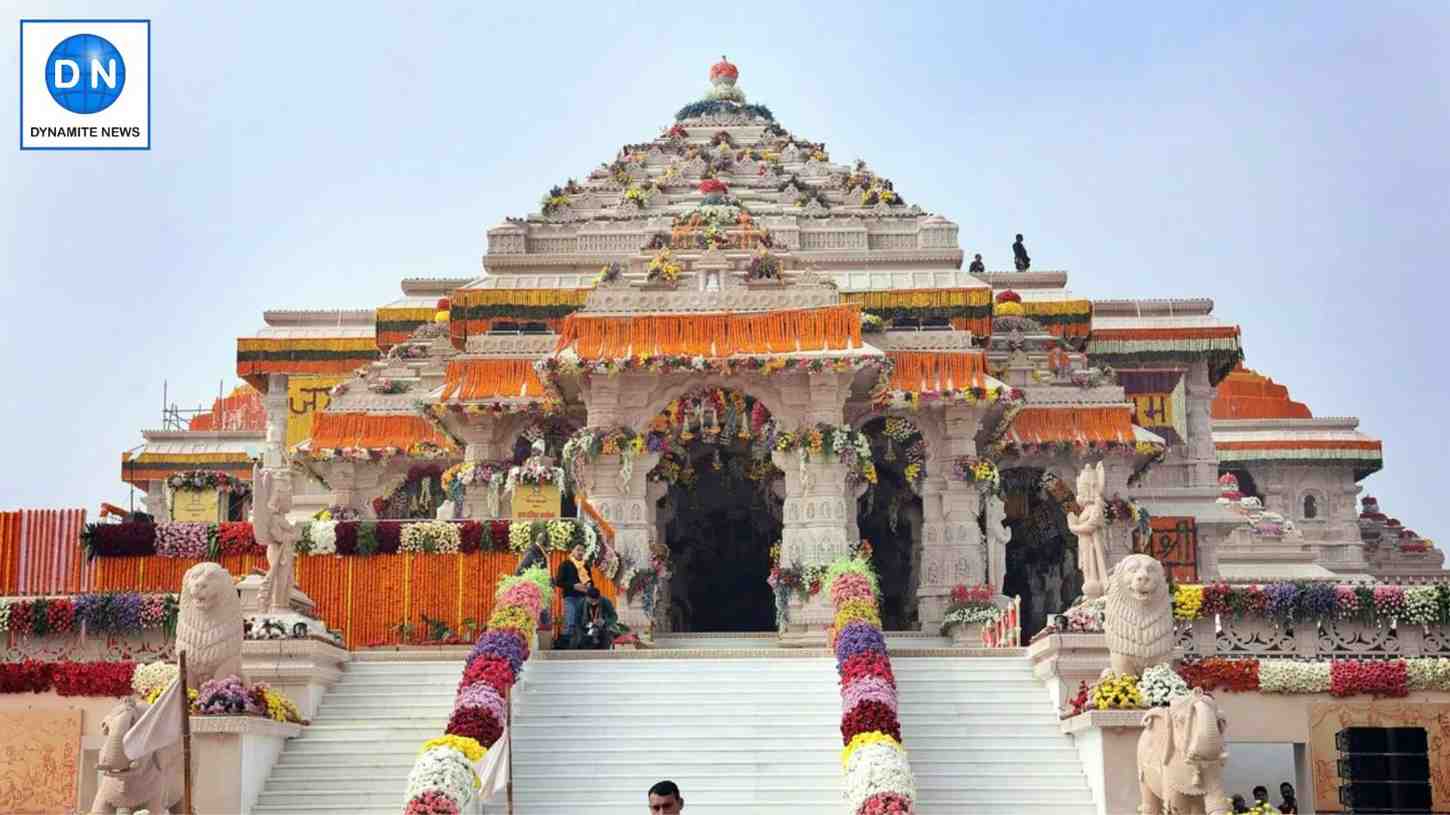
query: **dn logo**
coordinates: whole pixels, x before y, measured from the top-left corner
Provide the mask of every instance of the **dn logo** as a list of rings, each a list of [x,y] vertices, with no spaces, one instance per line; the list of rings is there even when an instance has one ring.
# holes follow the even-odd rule
[[[78,34],[61,41],[50,54],[46,66],[46,84],[52,98],[65,109],[78,114],[93,114],[104,110],[112,105],[120,95],[125,85],[125,63],[119,51],[106,39],[92,34]]]

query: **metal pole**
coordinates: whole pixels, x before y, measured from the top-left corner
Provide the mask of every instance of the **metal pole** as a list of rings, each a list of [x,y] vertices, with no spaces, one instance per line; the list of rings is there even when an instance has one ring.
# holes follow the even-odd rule
[[[189,721],[189,695],[187,689],[186,651],[181,651],[178,655],[179,665],[180,701],[182,708],[183,768],[184,776],[182,810],[182,815],[194,815],[192,804],[191,736]]]
[[[513,797],[512,758],[512,734],[511,730],[512,724],[512,693],[510,688],[506,698],[506,726],[509,730],[508,755],[508,769],[506,789],[506,805],[508,815],[513,815],[514,811]]]

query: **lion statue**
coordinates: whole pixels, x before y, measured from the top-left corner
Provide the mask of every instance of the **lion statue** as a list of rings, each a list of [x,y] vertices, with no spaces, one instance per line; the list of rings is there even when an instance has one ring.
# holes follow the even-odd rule
[[[176,637],[176,651],[187,655],[188,665],[187,688],[198,688],[208,680],[236,675],[241,679],[241,648],[243,636],[243,624],[241,604],[231,576],[225,568],[216,563],[204,562],[192,566],[183,577]]]
[[[1140,675],[1148,668],[1170,660],[1174,642],[1174,626],[1167,580],[1161,563],[1147,554],[1132,554],[1123,559],[1110,573],[1106,598],[1104,628],[1113,673]]]

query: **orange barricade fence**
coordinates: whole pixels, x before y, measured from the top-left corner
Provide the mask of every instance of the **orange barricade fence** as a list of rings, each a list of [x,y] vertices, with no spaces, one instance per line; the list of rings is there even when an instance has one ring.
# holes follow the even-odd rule
[[[473,620],[481,631],[492,612],[495,588],[500,578],[514,572],[520,556],[506,552],[475,552],[467,554],[435,554],[407,553],[364,556],[299,556],[294,560],[297,585],[315,602],[317,614],[329,628],[342,632],[347,647],[354,648],[401,643],[400,623],[412,624],[415,639],[427,631],[422,617],[443,621],[453,632],[462,633],[464,620]],[[179,592],[183,573],[200,560],[154,556],[101,557],[91,563],[95,573],[90,591]],[[238,579],[253,570],[265,571],[267,564],[264,555],[224,555],[218,561]],[[604,595],[614,601],[617,587],[596,572],[596,581]],[[555,573],[565,554],[550,552],[550,573]],[[557,623],[562,612],[562,599],[554,592],[553,619]]]

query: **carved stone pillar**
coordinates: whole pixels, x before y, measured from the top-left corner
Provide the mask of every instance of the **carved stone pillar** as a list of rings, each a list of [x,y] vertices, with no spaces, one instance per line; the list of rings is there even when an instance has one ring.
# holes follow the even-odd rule
[[[1188,482],[1185,486],[1194,487],[1214,486],[1218,476],[1218,462],[1212,438],[1210,407],[1216,393],[1216,388],[1210,384],[1206,362],[1200,361],[1192,364],[1185,374],[1185,391],[1187,408],[1188,452]]]
[[[263,450],[263,466],[267,468],[282,468],[284,459],[287,422],[289,414],[288,397],[288,376],[283,374],[270,374],[267,380],[267,389],[262,398],[266,419],[265,446]]]
[[[627,478],[621,477],[621,460],[618,455],[602,456],[595,461],[581,466],[581,482],[593,507],[615,528],[615,547],[623,560],[635,567],[648,567],[650,563],[650,545],[656,542],[657,536],[654,501],[649,499],[646,484],[646,474],[658,463],[659,453],[645,453],[634,460]],[[622,570],[616,577],[621,593],[616,603],[620,619],[644,639],[652,634],[653,620],[644,613],[644,596],[622,597],[622,590],[628,575]]]
[[[978,518],[982,508],[980,494],[975,486],[949,477],[952,459],[976,454],[975,438],[984,413],[979,407],[949,406],[943,412],[944,434],[931,451],[928,477],[923,484],[923,502],[924,522],[922,560],[918,585],[918,614],[923,631],[934,631],[944,618],[952,586],[960,583],[971,584],[987,582],[987,556]]]
[[[457,435],[465,442],[464,461],[473,463],[507,460],[512,454],[512,441],[507,432],[509,428],[501,424],[494,417],[469,417],[470,423],[458,428]],[[471,519],[509,518],[511,514],[509,505],[500,493],[491,498],[489,488],[481,484],[468,487],[465,492],[460,517]]]
[[[796,563],[803,565],[828,564],[849,555],[846,466],[835,459],[816,458],[808,460],[803,467],[798,453],[776,453],[772,455],[775,463],[785,474],[786,497],[783,512],[781,565],[786,566]],[[785,644],[804,647],[823,645],[825,628],[832,622],[833,612],[828,596],[823,592],[803,602],[795,595],[790,600],[788,621],[782,634]]]
[[[166,485],[165,480],[149,480],[147,484],[147,488],[143,500],[144,511],[152,516],[156,522],[170,521],[170,511],[167,504]]]
[[[924,542],[922,574],[918,589],[920,618],[923,630],[932,631],[944,620],[952,586],[959,584],[975,584],[987,582],[987,566],[986,549],[978,520],[981,509],[981,492],[974,486],[962,481],[947,480],[941,500],[942,519],[935,528],[940,530],[940,537],[928,536]]]

